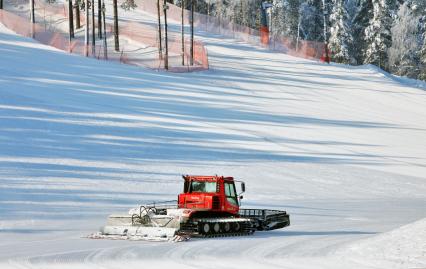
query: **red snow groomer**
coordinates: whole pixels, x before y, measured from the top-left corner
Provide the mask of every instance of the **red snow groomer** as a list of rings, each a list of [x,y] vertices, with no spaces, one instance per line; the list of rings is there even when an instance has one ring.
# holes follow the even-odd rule
[[[100,232],[89,237],[92,238],[136,239],[167,240],[175,238],[236,236],[253,234],[256,230],[272,230],[282,228],[290,225],[289,215],[285,211],[265,209],[240,209],[242,194],[245,190],[245,182],[237,181],[232,177],[214,176],[198,176],[184,175],[184,192],[178,195],[178,200],[143,205],[131,210],[126,215],[113,215],[109,216],[107,225],[101,228]],[[235,182],[241,183],[241,194],[236,192]]]

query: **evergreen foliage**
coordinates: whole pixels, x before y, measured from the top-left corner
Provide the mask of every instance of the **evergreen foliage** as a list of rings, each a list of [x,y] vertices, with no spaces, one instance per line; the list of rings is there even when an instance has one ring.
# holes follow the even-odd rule
[[[344,0],[333,0],[333,8],[330,17],[330,33],[329,48],[331,52],[332,60],[336,62],[343,63],[354,63],[355,61],[352,55],[353,38],[350,30],[351,28],[349,24],[348,14],[344,4]]]
[[[137,6],[134,0],[126,0],[122,2],[120,6],[122,8],[125,10],[135,9]]]

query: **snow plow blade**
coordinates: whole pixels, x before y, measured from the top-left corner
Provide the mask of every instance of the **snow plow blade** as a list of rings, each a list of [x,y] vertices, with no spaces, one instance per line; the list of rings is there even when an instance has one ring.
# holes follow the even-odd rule
[[[174,237],[176,233],[176,229],[172,228],[158,227],[131,226],[130,226],[105,226],[101,228],[101,234],[108,236],[120,236],[127,237],[130,239],[153,239],[151,240],[160,239],[170,239]]]
[[[102,227],[98,233],[89,236],[89,238],[98,239],[116,239],[141,240],[164,241],[176,240],[176,234],[180,226],[179,219],[177,218],[165,215],[155,215],[144,211],[142,215],[137,214],[133,214],[132,210],[127,214],[121,215],[117,214],[109,216],[106,225]]]

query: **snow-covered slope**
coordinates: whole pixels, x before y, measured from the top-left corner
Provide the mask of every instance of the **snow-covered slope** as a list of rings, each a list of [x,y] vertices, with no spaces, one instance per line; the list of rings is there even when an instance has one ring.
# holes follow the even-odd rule
[[[349,246],[338,251],[340,255],[348,256],[354,259],[362,260],[368,264],[375,264],[382,267],[385,262],[387,268],[426,268],[426,219],[421,219],[419,221],[409,224],[397,229],[366,239],[353,243]]]
[[[387,263],[369,264],[337,253],[339,249],[354,241],[396,228],[426,216],[426,109],[426,92],[396,80],[370,67],[353,68],[337,65],[328,65],[273,53],[244,44],[198,33],[208,45],[212,70],[200,73],[184,74],[161,73],[69,55],[15,35],[0,27],[0,268],[120,268],[150,265],[159,267],[188,268],[194,267],[221,268],[386,268]],[[246,207],[280,208],[290,211],[292,227],[272,232],[260,232],[250,237],[190,241],[179,244],[88,240],[81,237],[101,227],[109,213],[122,211],[146,201],[174,199],[181,189],[180,174],[225,174],[244,180],[248,187],[244,203]],[[397,267],[402,265],[388,261]]]

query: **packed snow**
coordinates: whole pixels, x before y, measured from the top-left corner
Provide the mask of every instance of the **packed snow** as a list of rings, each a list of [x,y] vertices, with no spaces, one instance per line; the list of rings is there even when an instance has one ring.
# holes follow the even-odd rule
[[[426,265],[426,245],[425,241],[426,235],[426,218],[394,230],[356,242],[351,245],[346,249],[342,248],[339,254],[352,257],[356,256],[359,260],[366,259],[368,263],[375,264],[379,267],[386,263],[386,268],[424,268]]]
[[[0,24],[0,240],[0,269],[23,268],[45,269],[56,268],[125,268],[151,266],[155,268],[377,268],[425,268],[426,166],[426,90],[414,86],[416,82],[391,76],[370,66],[352,67],[334,64],[330,65],[274,53],[233,40],[198,32],[197,36],[208,45],[211,71],[186,74],[172,74],[89,59],[67,54],[16,35]],[[108,214],[124,212],[138,204],[159,200],[173,200],[182,188],[181,174],[215,174],[232,176],[247,183],[242,206],[288,210],[292,226],[281,230],[261,232],[246,237],[194,240],[178,243],[167,243],[91,240],[84,238],[104,224]],[[125,13],[140,21],[154,20],[141,11]],[[169,28],[178,31],[178,24]]]

